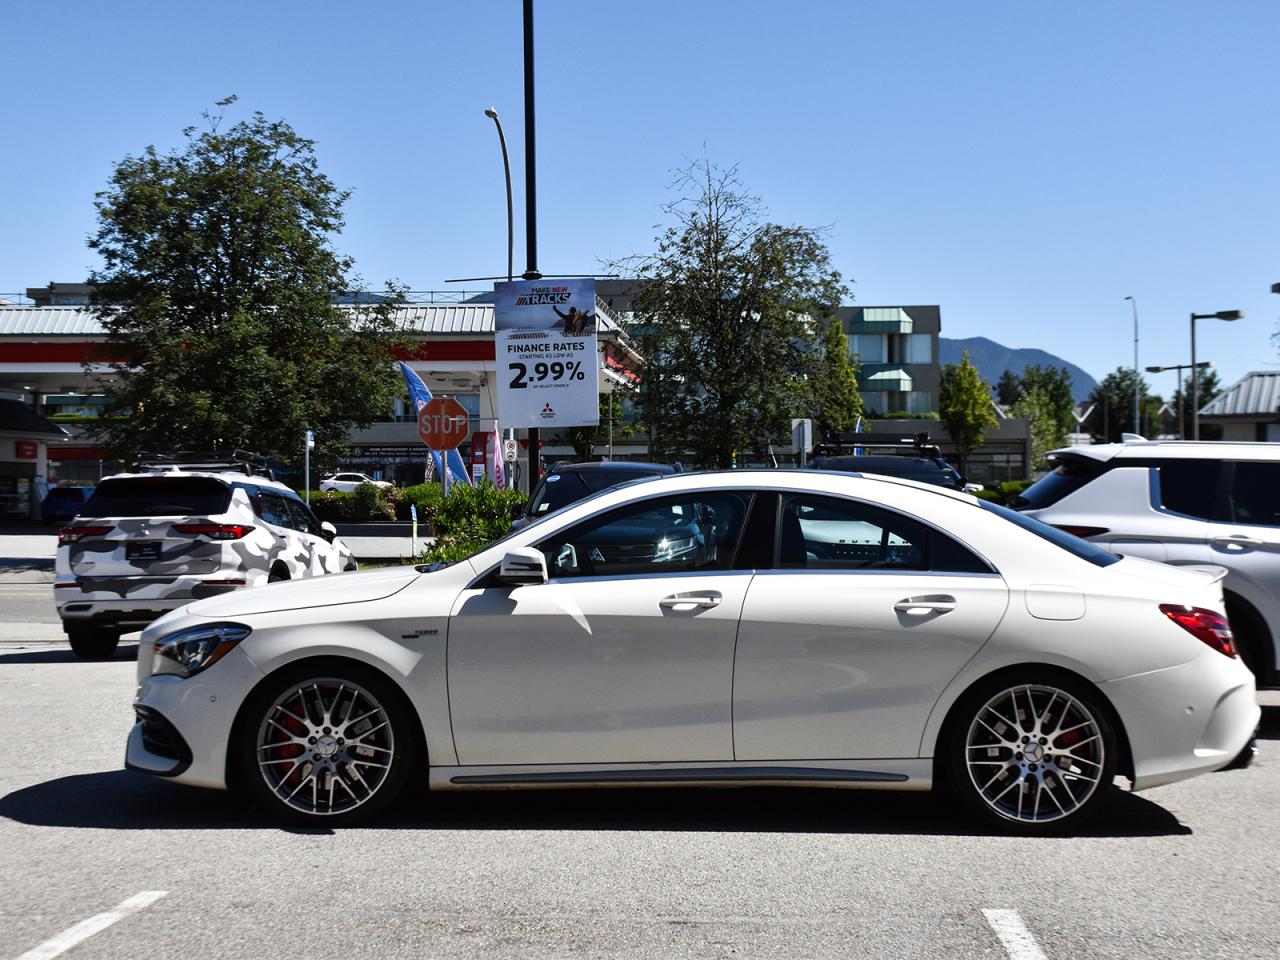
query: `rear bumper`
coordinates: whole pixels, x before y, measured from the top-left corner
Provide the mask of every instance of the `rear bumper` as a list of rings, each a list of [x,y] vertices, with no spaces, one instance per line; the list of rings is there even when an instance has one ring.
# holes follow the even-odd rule
[[[206,577],[180,577],[159,585],[153,578],[138,578],[137,590],[129,590],[130,584],[123,578],[113,580],[113,590],[107,591],[89,582],[61,580],[55,583],[55,603],[64,627],[75,625],[113,626],[141,628],[172,610],[197,600],[224,594],[242,588],[241,584],[211,584]]]
[[[1134,763],[1134,790],[1141,790],[1182,780],[1227,766],[1252,739],[1261,717],[1253,676],[1240,660],[1228,658],[1206,647],[1204,652],[1186,664],[1107,682],[1100,686],[1118,712],[1129,739]]]

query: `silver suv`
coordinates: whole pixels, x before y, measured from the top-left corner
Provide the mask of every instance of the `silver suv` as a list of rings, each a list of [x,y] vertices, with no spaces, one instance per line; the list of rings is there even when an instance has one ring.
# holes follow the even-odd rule
[[[1224,583],[1226,608],[1241,656],[1258,678],[1259,686],[1280,686],[1277,667],[1280,651],[1280,444],[1171,441],[1138,441],[1067,448],[1047,454],[1051,471],[1010,504],[1017,509],[1117,553],[1179,565],[1216,564],[1229,570]]]
[[[56,607],[75,654],[85,658],[111,657],[121,633],[144,626],[170,610],[199,599],[270,582],[355,570],[355,560],[330,523],[320,523],[295,492],[269,475],[256,475],[251,464],[192,464],[164,463],[140,466],[138,472],[103,478],[75,520],[59,532],[54,589]]]

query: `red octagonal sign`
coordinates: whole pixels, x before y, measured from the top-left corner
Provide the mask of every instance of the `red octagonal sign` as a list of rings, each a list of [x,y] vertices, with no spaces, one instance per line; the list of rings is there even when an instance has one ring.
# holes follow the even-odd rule
[[[447,450],[454,449],[467,438],[469,431],[469,416],[465,408],[452,398],[435,398],[425,405],[418,413],[418,433],[424,443],[436,450]]]

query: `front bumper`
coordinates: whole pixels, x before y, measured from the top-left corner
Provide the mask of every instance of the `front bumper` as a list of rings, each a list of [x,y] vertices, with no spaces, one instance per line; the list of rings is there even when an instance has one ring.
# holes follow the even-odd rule
[[[1102,683],[1101,688],[1118,711],[1129,740],[1134,763],[1134,790],[1144,790],[1227,767],[1253,737],[1261,716],[1253,674],[1237,659],[1229,658],[1207,648],[1186,664]]]
[[[238,707],[264,674],[241,648],[235,648],[205,672],[189,678],[167,675],[148,676],[140,681],[134,701],[135,712],[160,718],[150,730],[144,720],[135,725],[129,736],[125,764],[128,768],[194,785],[225,789],[232,730]],[[151,647],[145,642],[139,650],[139,665],[150,663]],[[174,745],[179,743],[186,747],[185,755]]]

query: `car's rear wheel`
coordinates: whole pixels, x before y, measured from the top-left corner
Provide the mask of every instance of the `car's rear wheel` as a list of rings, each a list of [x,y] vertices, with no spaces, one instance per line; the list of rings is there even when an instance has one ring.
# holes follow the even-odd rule
[[[1076,830],[1099,811],[1110,791],[1118,760],[1118,740],[1110,715],[1100,696],[1086,684],[1055,673],[1028,672],[1024,675],[997,677],[971,691],[952,712],[942,747],[946,776],[953,793],[980,820],[1003,831],[1031,835],[1061,834]]]
[[[120,634],[119,629],[88,624],[67,625],[68,640],[73,651],[81,659],[107,659],[112,657],[118,645]]]
[[[255,796],[272,814],[292,821],[335,825],[363,820],[382,812],[402,791],[416,754],[409,711],[395,687],[373,671],[347,665],[336,669],[321,664],[287,671],[255,692],[240,726],[240,755],[244,781]]]

